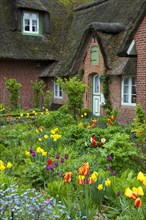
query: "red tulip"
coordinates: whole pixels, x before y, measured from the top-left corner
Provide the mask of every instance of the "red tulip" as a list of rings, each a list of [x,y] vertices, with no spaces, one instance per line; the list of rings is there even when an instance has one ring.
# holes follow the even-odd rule
[[[48,166],[49,165],[52,164],[52,160],[49,158],[47,161]]]
[[[136,207],[140,207],[142,204],[142,202],[140,198],[137,198],[134,203],[134,204]]]

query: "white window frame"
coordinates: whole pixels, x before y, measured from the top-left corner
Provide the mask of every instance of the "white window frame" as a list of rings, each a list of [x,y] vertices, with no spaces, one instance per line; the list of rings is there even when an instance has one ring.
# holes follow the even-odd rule
[[[136,106],[136,103],[132,103],[131,101],[132,95],[132,78],[134,77],[136,80],[136,77],[134,76],[124,76],[122,78],[122,85],[121,96],[122,100],[121,98],[121,104],[127,106]],[[124,102],[124,79],[128,78],[126,79],[128,79],[128,89],[129,87],[128,96],[128,102]]]
[[[61,87],[58,86],[54,80],[54,98],[61,99],[63,98],[63,93]],[[61,96],[60,94],[61,92]]]
[[[25,11],[23,13],[23,33],[32,34],[39,34],[39,14],[35,12],[31,12]],[[26,14],[30,15],[29,16],[30,28],[31,29],[27,31],[26,29],[25,31],[25,24]],[[36,17],[37,25],[37,31],[33,31],[32,29],[33,25],[32,26],[33,15],[37,16]]]

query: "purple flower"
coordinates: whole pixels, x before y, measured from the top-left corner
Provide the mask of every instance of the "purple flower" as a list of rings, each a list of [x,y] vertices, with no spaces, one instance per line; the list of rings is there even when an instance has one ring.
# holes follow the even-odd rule
[[[45,202],[46,204],[50,204],[51,203],[51,199],[46,199]]]
[[[64,158],[61,158],[60,162],[63,163],[64,163]]]
[[[106,169],[107,170],[109,171],[110,170],[110,166],[107,166]]]
[[[50,165],[47,164],[46,166],[46,170],[50,170],[51,169]]]
[[[60,172],[59,177],[63,177],[63,173],[61,173]]]
[[[59,159],[60,158],[59,154],[56,154],[56,159]]]
[[[50,165],[50,168],[53,172],[54,170],[54,165]]]
[[[35,154],[37,153],[33,152],[30,154],[34,157],[37,155]]]
[[[34,151],[31,147],[30,149],[30,152],[31,154],[35,152]]]
[[[107,157],[108,161],[112,161],[112,156],[110,155]]]
[[[57,166],[58,166],[58,161],[55,161],[54,165]]]
[[[67,159],[68,159],[69,155],[68,157],[68,154],[65,154],[64,158]]]
[[[112,176],[115,176],[116,175],[116,171],[112,171]]]
[[[120,196],[120,192],[117,192],[117,196]]]
[[[85,179],[85,184],[89,184],[89,183],[88,179]]]

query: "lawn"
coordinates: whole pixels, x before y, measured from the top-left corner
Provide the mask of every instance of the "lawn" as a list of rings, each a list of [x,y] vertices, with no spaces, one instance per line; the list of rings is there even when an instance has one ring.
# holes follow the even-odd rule
[[[101,220],[146,220],[146,151],[145,147],[146,129],[146,124],[141,122],[136,118],[133,123],[124,127],[120,126],[116,120],[116,115],[109,115],[103,118],[96,117],[84,111],[77,120],[69,113],[66,107],[62,107],[54,112],[47,109],[41,111],[33,110],[22,111],[15,114],[5,114],[1,110],[0,117],[0,121],[1,125],[0,130],[0,199],[0,219],[27,220],[65,219],[78,220],[83,219],[92,220],[96,219]]]

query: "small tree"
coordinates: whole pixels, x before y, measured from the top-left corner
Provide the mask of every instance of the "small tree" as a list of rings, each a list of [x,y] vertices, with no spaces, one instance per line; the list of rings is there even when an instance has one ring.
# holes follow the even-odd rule
[[[44,87],[45,89],[45,84],[43,80],[38,80],[40,81],[35,80],[37,81],[31,81],[34,95],[34,107],[37,108],[41,107],[41,99],[44,93],[43,92]]]
[[[8,90],[10,94],[9,99],[11,110],[14,110],[18,108],[19,104],[20,94],[19,96],[19,91],[22,85],[22,84],[17,82],[16,79],[12,78],[8,79],[7,78],[5,83],[6,87]]]
[[[48,108],[50,108],[52,99],[53,97],[53,93],[49,90],[48,90],[44,93],[43,98],[43,107]]]
[[[67,95],[68,97],[68,107],[71,112],[74,116],[75,119],[77,119],[78,114],[82,107],[83,101],[83,96],[85,92],[86,88],[88,88],[89,87],[76,77],[73,77],[69,79],[70,80],[58,78],[56,82],[58,82],[57,83]]]

